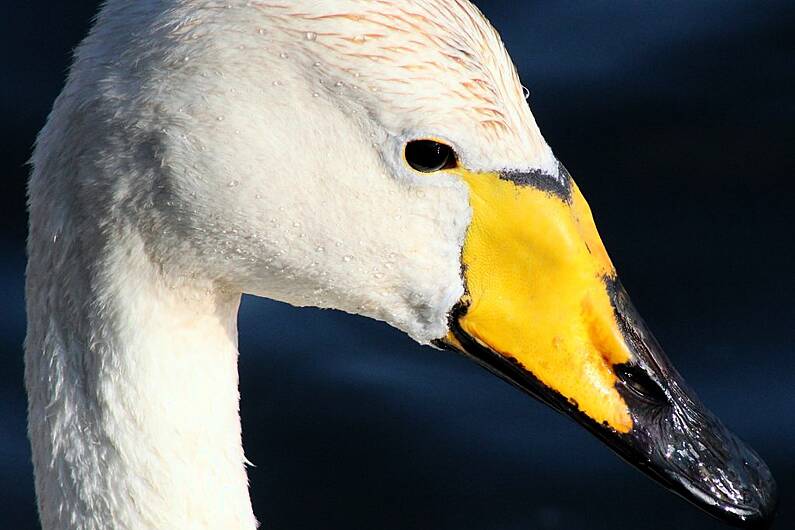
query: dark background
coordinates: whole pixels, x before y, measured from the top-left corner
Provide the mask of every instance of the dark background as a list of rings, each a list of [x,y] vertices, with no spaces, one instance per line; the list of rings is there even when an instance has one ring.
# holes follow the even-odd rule
[[[793,2],[618,1],[556,2],[483,0],[476,2],[500,30],[531,92],[532,108],[550,144],[578,181],[592,207],[604,239],[630,293],[669,354],[709,406],[767,459],[780,483],[781,505],[776,530],[795,529],[795,385],[793,204],[795,102],[795,11]],[[242,410],[247,456],[258,465],[250,471],[254,508],[266,529],[333,528],[358,529],[719,529],[724,527],[642,477],[579,428],[455,355],[422,348],[384,324],[329,311],[303,310],[248,297],[240,314]],[[97,3],[73,0],[69,2],[8,2],[0,26],[0,151],[3,169],[0,185],[0,528],[31,529],[37,526],[27,443],[22,368],[26,161],[35,136],[63,82],[71,50],[86,32]]]

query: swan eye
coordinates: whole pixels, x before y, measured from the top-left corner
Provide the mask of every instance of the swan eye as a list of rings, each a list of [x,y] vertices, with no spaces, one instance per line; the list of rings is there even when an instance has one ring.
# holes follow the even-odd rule
[[[450,146],[431,140],[416,140],[408,143],[405,148],[405,157],[407,162],[414,170],[425,173],[430,173],[445,169],[450,169],[456,167],[457,163],[455,152]]]

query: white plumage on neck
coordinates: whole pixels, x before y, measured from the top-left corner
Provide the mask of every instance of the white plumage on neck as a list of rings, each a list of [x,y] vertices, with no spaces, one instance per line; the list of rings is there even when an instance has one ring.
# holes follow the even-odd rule
[[[125,236],[97,254],[80,250],[81,243],[60,239],[51,245],[62,248],[67,259],[50,270],[40,270],[32,260],[28,277],[51,279],[29,289],[33,317],[37,308],[49,307],[52,318],[29,321],[28,348],[35,344],[40,349],[27,357],[26,374],[30,403],[30,434],[33,444],[41,520],[44,529],[171,528],[217,528],[252,529],[256,527],[248,497],[238,414],[236,321],[239,295],[184,282],[153,269],[135,236]],[[101,269],[85,263],[83,257],[103,264]]]
[[[61,247],[71,261],[46,271],[30,265],[30,278],[52,278],[28,290],[32,306],[49,307],[54,316],[46,321],[31,319],[27,346],[38,345],[41,350],[27,358],[27,378],[31,411],[30,426],[42,522],[44,529],[169,528],[229,528],[252,529],[256,526],[248,498],[238,411],[236,318],[240,295],[166,276],[152,267],[138,239],[128,234],[102,250],[80,248],[80,243],[60,239],[51,245]],[[103,263],[101,269],[86,264],[86,260]]]

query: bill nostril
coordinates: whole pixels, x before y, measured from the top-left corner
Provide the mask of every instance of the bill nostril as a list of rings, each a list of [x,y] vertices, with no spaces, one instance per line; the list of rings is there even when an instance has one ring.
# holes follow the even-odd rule
[[[661,387],[640,367],[636,365],[627,363],[614,366],[614,372],[619,381],[619,383],[640,399],[652,404],[663,405],[668,403],[668,397]]]

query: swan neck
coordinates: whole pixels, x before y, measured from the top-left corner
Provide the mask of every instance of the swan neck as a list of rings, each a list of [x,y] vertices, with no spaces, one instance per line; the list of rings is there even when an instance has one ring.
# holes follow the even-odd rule
[[[249,499],[238,409],[237,338],[236,319],[240,296],[194,281],[170,278],[146,257],[145,247],[129,234],[111,242],[42,238],[33,212],[27,286],[29,327],[26,345],[26,383],[29,396],[29,424],[40,516],[44,530],[154,529],[159,528],[253,530],[256,526]]]

